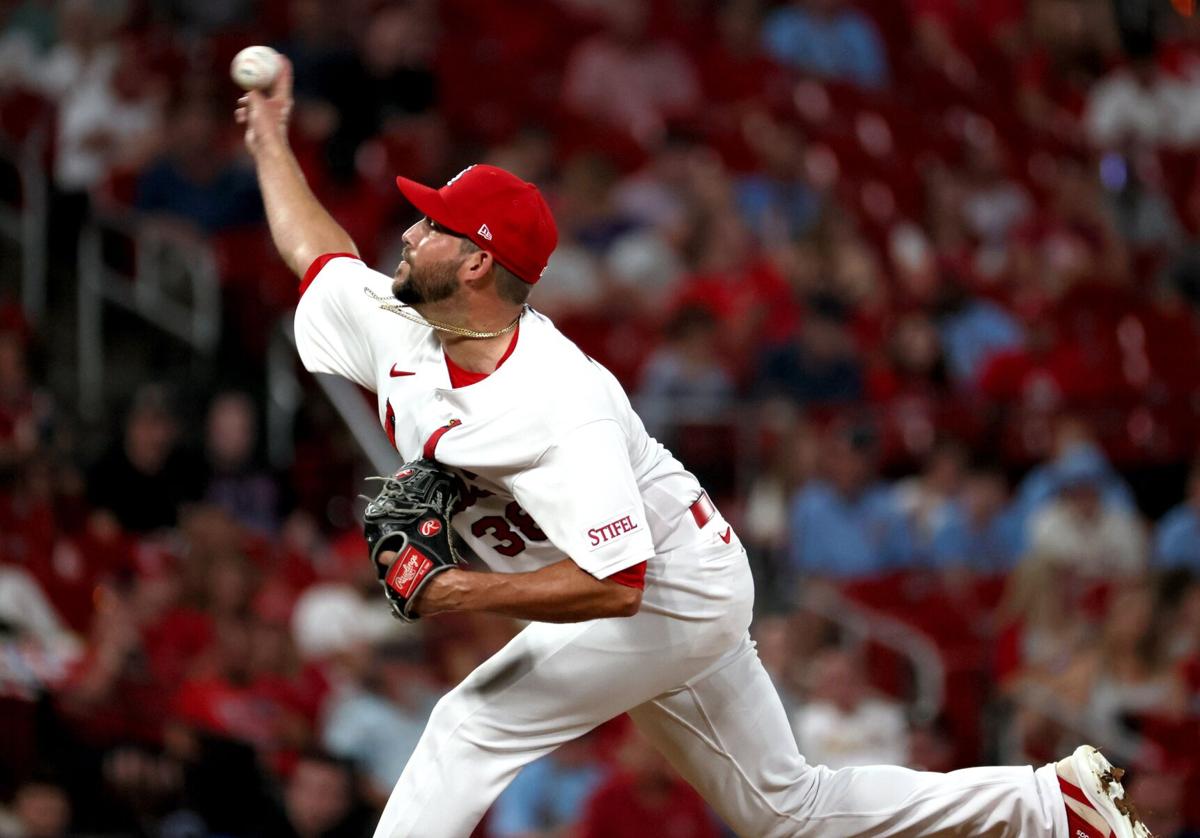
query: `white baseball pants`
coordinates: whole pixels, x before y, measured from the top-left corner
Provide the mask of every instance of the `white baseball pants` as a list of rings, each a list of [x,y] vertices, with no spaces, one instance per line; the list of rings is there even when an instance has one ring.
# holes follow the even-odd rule
[[[389,799],[374,838],[465,838],[522,766],[624,711],[719,814],[743,838],[887,836],[1066,836],[1066,815],[1053,764],[1034,771],[1029,766],[975,768],[940,774],[883,766],[835,770],[807,764],[798,751],[785,712],[747,634],[754,592],[747,563],[736,537],[728,547],[716,538],[727,526],[719,519],[705,527],[695,545],[663,554],[652,567],[641,612],[633,617],[562,625],[532,624],[439,702],[415,751]]]

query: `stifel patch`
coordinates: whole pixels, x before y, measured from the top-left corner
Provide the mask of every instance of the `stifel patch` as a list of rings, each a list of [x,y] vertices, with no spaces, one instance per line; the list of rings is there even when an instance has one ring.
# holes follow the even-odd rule
[[[633,517],[634,513],[631,511],[626,514],[620,515],[602,524],[592,528],[587,531],[588,542],[592,550],[598,549],[629,533],[640,529],[640,525]]]

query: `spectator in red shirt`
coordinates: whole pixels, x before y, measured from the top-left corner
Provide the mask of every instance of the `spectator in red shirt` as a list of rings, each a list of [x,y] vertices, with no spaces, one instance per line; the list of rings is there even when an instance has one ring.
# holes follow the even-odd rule
[[[614,0],[606,4],[607,26],[605,31],[579,44],[569,58],[563,82],[563,99],[574,112],[631,137],[644,147],[656,146],[663,138],[669,121],[694,114],[701,104],[700,87],[695,68],[682,49],[668,41],[653,40],[647,29],[648,11],[642,0]]]
[[[717,838],[718,832],[712,816],[698,794],[674,773],[665,759],[644,738],[634,735],[624,745],[621,752],[622,770],[598,790],[590,802],[578,832],[580,838],[712,838]]]
[[[176,692],[173,717],[196,730],[247,743],[259,750],[261,758],[278,770],[287,768],[296,752],[312,742],[312,732],[326,682],[311,668],[301,668],[285,627],[266,620],[228,618],[215,623],[214,642]]]
[[[97,594],[98,603],[84,658],[58,696],[58,708],[85,743],[101,748],[125,742],[153,743],[159,740],[173,684],[167,683],[163,675],[183,671],[186,645],[176,636],[163,650],[159,634],[159,657],[153,655],[155,629],[168,614],[171,593],[153,577],[135,578],[101,587]],[[161,672],[155,665],[160,663],[167,664]]]
[[[1121,386],[1120,378],[1107,366],[1094,360],[1077,344],[1062,340],[1052,322],[1042,319],[1028,322],[1028,341],[1026,346],[996,352],[981,366],[977,380],[979,391],[996,403],[1023,403],[1044,409],[1055,408],[1067,403],[1102,399]]]
[[[786,282],[771,263],[758,254],[749,232],[732,208],[722,207],[708,214],[694,229],[685,250],[693,271],[681,281],[671,309],[678,310],[689,304],[707,308],[720,323],[723,346],[731,363],[740,366],[746,363],[756,344],[766,341],[782,341],[790,335],[795,324],[795,305]]]
[[[39,426],[46,418],[48,405],[37,396],[29,380],[25,345],[18,331],[0,329],[0,484],[13,475],[19,464],[28,458],[37,447]]]

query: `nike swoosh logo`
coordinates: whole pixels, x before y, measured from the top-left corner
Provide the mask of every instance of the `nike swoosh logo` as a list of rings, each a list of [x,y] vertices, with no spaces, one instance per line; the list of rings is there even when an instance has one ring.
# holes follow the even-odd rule
[[[727,527],[726,531],[718,535],[725,544],[730,544],[732,534],[731,527]]]
[[[415,375],[415,372],[398,370],[394,363],[390,371],[390,377],[395,377],[408,376]]]

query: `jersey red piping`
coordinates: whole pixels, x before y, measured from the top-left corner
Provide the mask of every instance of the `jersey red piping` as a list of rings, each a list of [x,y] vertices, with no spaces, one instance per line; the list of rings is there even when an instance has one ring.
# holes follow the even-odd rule
[[[303,296],[306,291],[316,277],[327,263],[334,258],[345,257],[357,259],[359,258],[358,254],[343,252],[337,253],[329,253],[321,255],[315,258],[306,271],[301,281],[299,288],[299,296]]]
[[[436,459],[435,455],[437,445],[440,440],[447,432],[461,424],[461,420],[457,419],[452,419],[448,424],[440,427],[433,432],[431,434],[424,444],[423,449],[423,457],[427,459]]]

